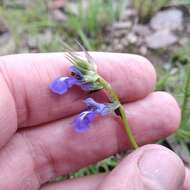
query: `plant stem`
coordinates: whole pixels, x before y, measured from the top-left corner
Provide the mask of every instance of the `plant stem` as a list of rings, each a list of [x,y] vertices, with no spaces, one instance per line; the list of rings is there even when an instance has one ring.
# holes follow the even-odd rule
[[[113,102],[118,102],[119,106],[120,105],[118,109],[120,114],[120,116],[123,122],[125,130],[128,136],[130,142],[134,149],[137,149],[138,147],[137,143],[136,142],[135,137],[133,136],[131,128],[129,127],[128,120],[126,116],[124,108],[120,102],[118,97],[116,93],[114,91],[109,83],[102,78],[100,76],[99,81],[103,86],[105,90],[109,93],[110,99]]]
[[[186,117],[187,117],[187,114],[186,114],[188,107],[187,109],[188,105],[188,101],[190,97],[190,93],[189,95],[190,91],[190,67],[186,68],[188,69],[187,72],[187,77],[184,88],[184,95],[182,104],[181,119],[180,127],[183,128],[184,128],[185,125],[184,125]]]
[[[190,131],[179,128],[176,133],[176,135],[184,139],[189,139],[190,137]]]

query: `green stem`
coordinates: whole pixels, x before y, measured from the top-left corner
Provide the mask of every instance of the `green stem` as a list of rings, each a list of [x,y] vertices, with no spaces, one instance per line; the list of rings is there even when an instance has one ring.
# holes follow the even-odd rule
[[[180,124],[181,128],[184,128],[185,124],[184,126],[186,115],[188,114],[186,114],[188,107],[187,109],[188,105],[189,95],[190,97],[189,93],[190,89],[190,67],[188,67],[187,74],[187,78],[185,84],[184,91],[184,95],[182,105],[181,118],[181,122]]]
[[[103,86],[105,90],[109,93],[110,99],[113,102],[118,102],[120,106],[118,107],[119,111],[122,121],[123,121],[125,130],[128,136],[129,140],[131,144],[134,148],[135,149],[139,148],[138,147],[137,143],[136,142],[135,138],[132,133],[130,126],[129,128],[128,120],[126,116],[124,108],[120,102],[118,97],[116,93],[113,90],[110,84],[104,80],[104,79],[100,77],[99,80],[99,81]]]

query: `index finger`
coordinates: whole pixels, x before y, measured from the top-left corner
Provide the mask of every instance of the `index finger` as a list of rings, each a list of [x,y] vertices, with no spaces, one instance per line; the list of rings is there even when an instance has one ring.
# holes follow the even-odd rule
[[[52,54],[26,54],[6,56],[0,59],[1,62],[0,67],[1,73],[5,79],[13,97],[15,102],[16,109],[19,127],[28,126],[33,126],[69,116],[77,113],[84,108],[80,100],[84,99],[87,94],[78,88],[73,88],[66,94],[62,96],[57,96],[51,93],[48,88],[48,84],[53,80],[59,76],[69,76],[68,68],[69,64],[67,59],[65,57],[64,53],[54,53]],[[91,53],[98,66],[98,71],[113,87],[123,102],[136,100],[144,97],[150,93],[153,89],[155,84],[155,72],[149,61],[137,55],[122,54],[104,53]]]

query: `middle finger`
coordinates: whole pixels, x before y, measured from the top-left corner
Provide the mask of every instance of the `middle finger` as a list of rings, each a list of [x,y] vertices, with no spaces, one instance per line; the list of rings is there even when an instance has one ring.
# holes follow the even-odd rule
[[[48,181],[53,177],[63,175],[95,162],[124,149],[130,146],[126,134],[117,117],[104,117],[93,122],[91,128],[86,132],[82,134],[79,134],[74,131],[71,125],[73,117],[37,127],[24,130],[18,133],[17,134],[0,153],[0,167],[4,172],[0,174],[0,187],[6,189],[12,189],[19,190],[24,189],[31,190],[35,190],[39,189],[40,185]],[[174,99],[170,95],[160,92],[153,93],[144,99],[135,102],[129,103],[125,106],[129,121],[129,123],[139,144],[149,143],[151,142],[165,137],[174,131],[178,126],[180,118],[179,109]]]

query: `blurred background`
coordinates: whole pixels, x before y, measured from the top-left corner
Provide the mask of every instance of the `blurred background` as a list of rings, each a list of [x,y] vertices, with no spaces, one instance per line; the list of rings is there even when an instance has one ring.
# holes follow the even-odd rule
[[[16,53],[37,52],[49,52],[64,51],[63,41],[67,43],[74,48],[78,48],[73,40],[76,39],[89,50],[100,51],[119,52],[123,52],[139,54],[148,58],[154,65],[157,71],[158,78],[156,90],[164,90],[173,94],[177,99],[182,110],[182,114],[180,127],[175,134],[158,142],[176,152],[183,160],[186,165],[190,167],[190,37],[190,0],[77,0],[4,0],[0,0],[0,55]],[[84,168],[77,172],[57,179],[69,178],[108,171],[114,168],[119,160],[127,153],[125,152],[113,156],[94,165]]]

